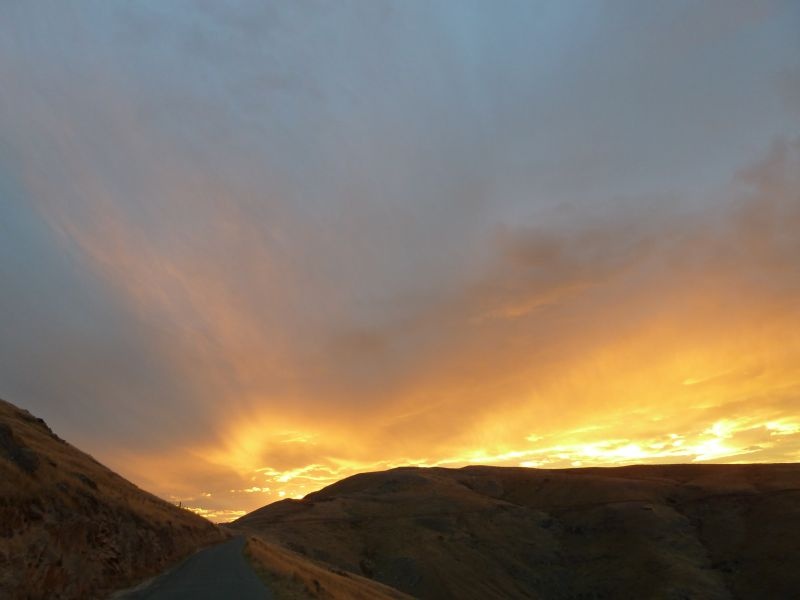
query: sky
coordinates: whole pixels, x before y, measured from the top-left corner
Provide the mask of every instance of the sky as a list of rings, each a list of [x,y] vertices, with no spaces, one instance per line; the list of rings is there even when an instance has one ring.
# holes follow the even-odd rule
[[[525,1],[161,2],[8,0],[0,22],[0,396],[44,418],[58,433],[145,489],[223,522],[280,498],[298,497],[353,473],[408,465],[456,467],[474,463],[542,468],[668,462],[780,462],[800,460],[800,4],[794,1]]]

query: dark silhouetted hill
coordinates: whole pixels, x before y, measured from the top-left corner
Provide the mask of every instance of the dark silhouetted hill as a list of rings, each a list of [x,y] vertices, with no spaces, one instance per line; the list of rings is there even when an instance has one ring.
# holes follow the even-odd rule
[[[473,466],[461,469],[405,468],[353,476],[299,500],[285,500],[260,508],[232,524],[301,554],[363,575],[423,599],[604,598],[790,599],[800,597],[800,464],[702,465],[694,464],[551,470]]]

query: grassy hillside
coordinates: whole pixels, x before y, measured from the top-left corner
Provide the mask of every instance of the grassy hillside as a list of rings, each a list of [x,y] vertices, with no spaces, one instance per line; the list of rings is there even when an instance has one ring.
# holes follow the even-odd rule
[[[279,600],[304,600],[313,599],[336,600],[410,600],[410,596],[366,578],[314,561],[277,545],[268,543],[258,538],[253,537],[248,540],[245,553],[269,588]]]
[[[244,516],[233,524],[305,555],[369,577],[421,598],[485,599],[490,598],[796,598],[800,585],[800,464],[777,465],[675,465],[556,470],[483,467],[436,469],[405,468],[353,476],[299,500],[283,500]]]
[[[106,596],[109,591],[154,574],[199,546],[222,538],[219,529],[209,522],[143,491],[53,434],[43,421],[8,403],[0,401],[0,598],[61,599],[86,599]]]

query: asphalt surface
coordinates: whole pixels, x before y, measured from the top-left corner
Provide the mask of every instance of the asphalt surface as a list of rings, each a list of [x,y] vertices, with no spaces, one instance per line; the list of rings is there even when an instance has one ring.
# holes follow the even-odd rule
[[[130,591],[119,597],[124,600],[271,600],[275,597],[257,576],[243,554],[245,540],[242,536],[200,551],[187,559],[176,568],[161,575],[142,588]]]

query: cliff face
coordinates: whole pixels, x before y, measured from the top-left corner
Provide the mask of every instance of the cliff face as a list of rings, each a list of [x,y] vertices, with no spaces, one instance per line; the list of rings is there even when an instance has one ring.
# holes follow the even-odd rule
[[[53,434],[43,421],[8,403],[0,401],[0,598],[86,599],[105,596],[112,590],[155,574],[199,546],[221,539],[220,531],[208,521],[146,493]]]
[[[234,525],[308,556],[372,578],[420,598],[750,598],[795,598],[800,587],[800,464],[777,465],[670,465],[591,469],[551,470],[481,467],[458,469],[401,469],[353,476],[299,500],[286,500],[267,506],[239,519]]]

